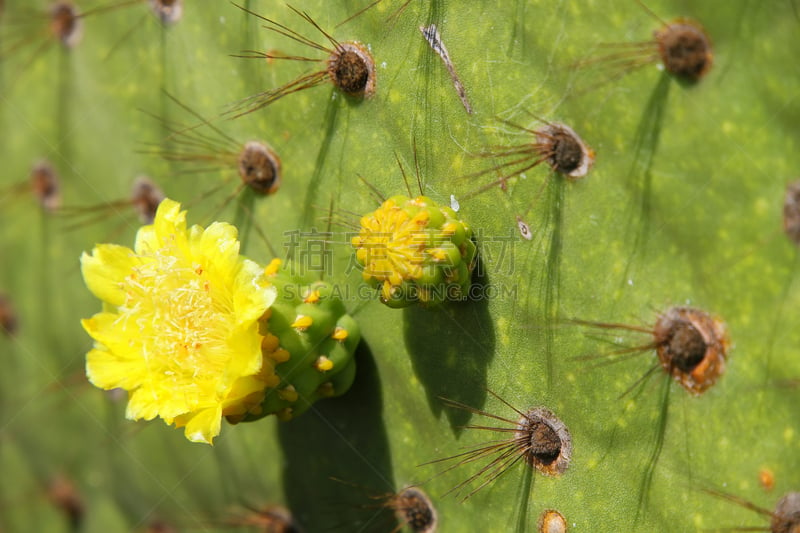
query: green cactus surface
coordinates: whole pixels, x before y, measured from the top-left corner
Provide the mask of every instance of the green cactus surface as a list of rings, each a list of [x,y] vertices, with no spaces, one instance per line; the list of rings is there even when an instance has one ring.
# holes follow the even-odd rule
[[[308,281],[297,275],[292,275],[290,270],[278,270],[268,277],[278,291],[278,301],[270,307],[269,317],[264,323],[265,342],[271,354],[281,354],[273,358],[278,363],[274,369],[282,381],[275,390],[267,393],[262,405],[262,415],[276,414],[282,419],[288,420],[304,412],[318,399],[339,396],[348,390],[355,378],[356,368],[354,353],[359,343],[360,335],[358,324],[346,311],[332,284],[322,281]]]
[[[787,186],[798,179],[800,8],[796,0],[293,0],[290,4],[264,0],[185,0],[180,17],[151,11],[155,1],[72,0],[80,16],[53,18],[50,0],[0,0],[0,472],[0,532],[277,531],[288,511],[299,531],[398,532],[398,493],[414,484],[432,501],[440,533],[536,531],[540,521],[566,523],[570,532],[687,532],[768,526],[773,518],[746,508],[745,502],[772,512],[784,495],[800,489],[800,294],[797,213],[783,215]],[[190,225],[223,221],[236,225],[243,255],[264,266],[279,258],[271,281],[285,292],[261,322],[265,347],[275,358],[280,385],[266,394],[260,413],[231,418],[211,445],[189,442],[181,431],[157,421],[127,421],[125,391],[97,389],[86,380],[86,355],[93,345],[79,321],[102,310],[82,280],[79,258],[102,242],[131,247],[148,202],[129,194],[142,175],[182,205]],[[361,230],[359,220],[390,198],[408,211],[422,197],[448,274],[427,256],[426,283],[457,283],[461,298],[415,306],[401,298],[382,304],[353,246]],[[669,25],[678,18],[688,34],[709,36],[703,46],[686,46],[665,69],[659,60]],[[337,43],[370,55],[375,62],[365,73],[352,57],[336,63]],[[663,319],[672,308],[702,311],[709,323]],[[531,408],[554,414],[555,424],[517,424]],[[553,124],[579,132],[577,149],[562,146]],[[569,464],[552,477],[529,465],[555,465],[568,450]],[[268,156],[244,161],[240,151],[255,140]],[[348,79],[345,94],[330,81],[333,75]]]

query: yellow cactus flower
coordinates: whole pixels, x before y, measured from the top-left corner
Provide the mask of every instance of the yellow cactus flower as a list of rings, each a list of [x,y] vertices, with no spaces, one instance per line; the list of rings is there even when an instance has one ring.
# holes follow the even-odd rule
[[[266,387],[277,382],[271,361],[264,361],[259,323],[276,298],[276,290],[267,281],[260,266],[240,256],[236,227],[216,222],[204,229],[196,225],[187,231],[185,213],[175,201],[165,199],[158,208],[153,224],[140,228],[133,249],[111,244],[97,244],[91,255],[84,253],[81,259],[83,277],[89,290],[103,302],[103,311],[82,322],[83,327],[95,341],[95,346],[87,355],[86,369],[89,380],[102,389],[124,388],[129,392],[127,418],[150,420],[159,416],[168,424],[185,427],[185,435],[190,441],[211,443],[220,432],[222,416],[237,415],[259,407]]]

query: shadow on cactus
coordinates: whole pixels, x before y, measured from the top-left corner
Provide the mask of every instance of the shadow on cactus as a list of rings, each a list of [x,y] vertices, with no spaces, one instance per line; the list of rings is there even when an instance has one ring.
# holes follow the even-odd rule
[[[416,376],[425,389],[428,403],[431,410],[437,417],[441,415],[443,407],[440,397],[445,397],[471,406],[482,407],[486,402],[487,370],[495,354],[496,336],[487,298],[476,298],[461,302],[454,302],[434,308],[415,306],[406,308],[403,315],[405,344]],[[471,417],[469,411],[448,409],[444,411],[454,432],[458,434]],[[489,279],[480,259],[473,278],[473,294],[488,294]]]
[[[477,284],[472,281],[479,259],[475,244],[472,240],[472,229],[451,207],[441,206],[426,196],[411,197],[398,195],[384,200],[379,208],[361,218],[357,236],[352,239],[357,260],[363,268],[361,277],[377,291],[380,301],[392,308],[405,307],[404,328],[406,343],[415,372],[425,388],[431,410],[438,416],[442,412],[438,397],[443,395],[481,406],[485,400],[486,371],[494,352],[495,337],[486,296],[487,279],[483,274]],[[452,415],[447,413],[454,430],[468,419],[468,415]]]
[[[539,303],[540,315],[545,325],[544,329],[545,351],[548,386],[553,385],[554,367],[553,359],[555,341],[552,327],[560,313],[561,268],[564,228],[566,182],[575,182],[587,176],[595,161],[595,153],[572,128],[562,123],[546,121],[534,116],[542,125],[535,129],[524,127],[508,121],[502,122],[527,138],[523,143],[501,146],[493,146],[478,155],[482,157],[501,160],[497,164],[460,178],[467,180],[494,174],[499,177],[466,194],[465,198],[470,198],[497,187],[507,192],[510,180],[524,177],[525,173],[545,163],[551,170],[524,210],[515,212],[518,229],[525,240],[535,240],[535,244],[544,243],[545,265],[538,283],[540,290],[538,296],[529,291],[524,302],[523,310],[527,310],[534,298]],[[544,195],[544,218],[540,226],[541,230],[532,232],[526,220],[531,211],[539,202]]]
[[[143,11],[138,18],[133,18],[138,10],[131,12],[126,11],[126,15],[130,14],[130,19],[134,19],[127,31],[122,32],[117,40],[111,44],[105,56],[105,60],[109,60],[119,48],[128,43],[133,36],[138,36],[141,42],[150,44],[155,38],[142,31],[145,24],[151,20],[155,21],[160,30],[164,30],[177,24],[182,20],[184,13],[184,5],[183,0],[123,0],[118,3],[99,7],[92,11],[108,11],[127,8],[133,6],[146,4],[148,9]]]
[[[600,339],[619,347],[613,350],[576,358],[585,362],[594,362],[599,366],[621,362],[655,350],[658,360],[619,397],[624,396],[640,386],[640,393],[649,379],[661,368],[666,375],[661,387],[661,396],[654,445],[651,451],[640,486],[640,503],[636,518],[646,507],[655,470],[662,451],[669,411],[670,377],[694,397],[702,396],[724,373],[731,343],[725,323],[702,310],[688,307],[672,307],[659,314],[657,320],[653,326],[593,322],[573,319],[573,323],[591,328]],[[647,340],[637,344],[627,344],[623,341],[601,337],[604,332],[629,332],[650,336]]]
[[[642,8],[662,26],[654,32],[653,39],[639,42],[605,43],[600,46],[611,51],[607,54],[577,62],[574,67],[578,69],[596,69],[602,73],[600,81],[589,87],[575,90],[573,95],[580,95],[601,85],[615,81],[634,71],[656,63],[662,72],[651,93],[636,130],[632,151],[632,163],[627,180],[635,195],[635,200],[629,211],[629,219],[625,225],[632,231],[633,244],[621,283],[626,283],[635,257],[646,251],[651,229],[653,163],[658,150],[664,116],[672,79],[684,87],[694,86],[706,77],[713,64],[713,56],[711,40],[699,23],[681,17],[671,22],[664,21],[642,2],[638,1]]]
[[[396,533],[406,530],[416,533],[436,533],[438,525],[438,514],[431,499],[422,489],[415,485],[407,486],[398,492],[377,491],[348,481],[332,478],[342,485],[352,498],[348,499],[347,505],[353,509],[360,509],[363,515],[358,523],[339,523],[327,528],[331,531],[378,531]],[[332,511],[331,516],[337,516]]]
[[[384,420],[384,403],[381,380],[373,355],[367,343],[362,341],[358,346],[354,356],[358,371],[350,390],[340,397],[313,405],[307,415],[278,426],[278,438],[284,454],[283,484],[287,500],[297,519],[310,531],[333,531],[338,524],[346,531],[372,519],[375,511],[348,504],[341,484],[330,478],[345,479],[354,484],[366,487],[382,487],[393,491],[395,485],[390,447]],[[317,495],[312,499],[308,498],[309,494]]]

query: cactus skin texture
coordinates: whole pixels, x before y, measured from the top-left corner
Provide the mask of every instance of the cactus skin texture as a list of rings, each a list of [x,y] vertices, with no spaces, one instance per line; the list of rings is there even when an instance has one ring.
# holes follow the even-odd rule
[[[434,305],[449,300],[461,300],[467,298],[471,282],[471,275],[476,259],[476,247],[472,239],[472,230],[450,207],[439,205],[428,197],[420,196],[412,199],[398,194],[386,200],[377,210],[362,217],[360,234],[352,239],[358,261],[363,266],[362,278],[379,291],[381,301],[389,307],[400,308],[415,304]]]

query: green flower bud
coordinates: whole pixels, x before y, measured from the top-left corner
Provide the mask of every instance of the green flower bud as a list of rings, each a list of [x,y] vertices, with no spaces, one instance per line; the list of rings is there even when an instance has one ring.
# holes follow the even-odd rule
[[[352,239],[358,261],[363,267],[363,279],[380,291],[380,300],[391,308],[404,307],[417,302],[434,305],[453,298],[462,299],[468,295],[471,273],[476,261],[476,249],[470,228],[450,207],[440,206],[428,197],[422,196],[413,199],[400,195],[387,199],[377,210],[361,218],[361,233]]]

